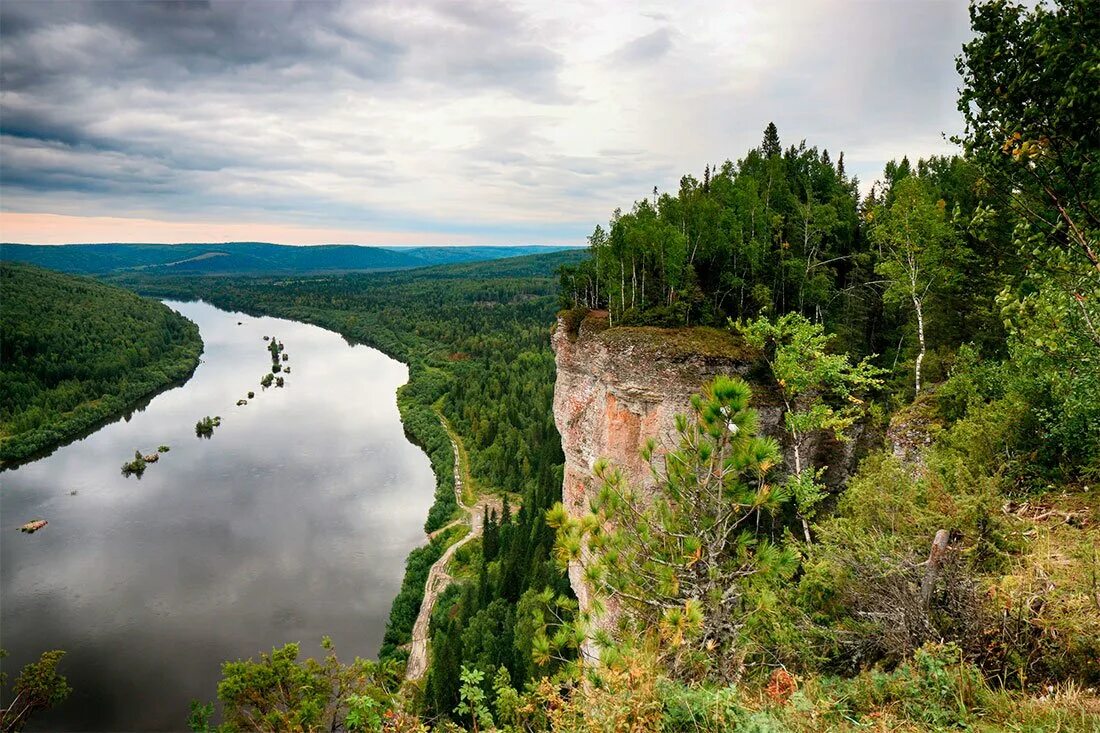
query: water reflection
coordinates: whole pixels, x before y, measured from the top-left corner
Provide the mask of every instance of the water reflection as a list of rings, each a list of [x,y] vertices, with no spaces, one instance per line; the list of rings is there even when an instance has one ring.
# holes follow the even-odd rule
[[[189,699],[213,699],[221,661],[250,656],[286,641],[301,641],[304,653],[317,654],[320,636],[331,634],[342,657],[375,655],[391,601],[399,587],[405,556],[420,541],[434,483],[427,458],[404,438],[393,391],[408,378],[406,367],[369,348],[347,345],[340,336],[308,325],[221,311],[203,303],[168,303],[199,324],[205,345],[203,362],[187,385],[158,395],[148,407],[44,458],[0,475],[0,634],[0,643],[12,652],[3,669],[12,672],[45,648],[65,648],[69,653],[62,665],[75,691],[62,710],[36,722],[44,730],[178,730],[186,718]],[[262,335],[275,335],[284,343],[293,368],[284,388],[259,389],[259,380],[272,364]],[[138,479],[121,476],[120,467],[137,449],[149,454],[163,443],[172,447]],[[211,440],[195,438],[194,423],[206,415],[223,417]],[[19,524],[41,516],[50,525],[32,536],[15,531]],[[257,394],[246,406],[235,406],[251,390]]]

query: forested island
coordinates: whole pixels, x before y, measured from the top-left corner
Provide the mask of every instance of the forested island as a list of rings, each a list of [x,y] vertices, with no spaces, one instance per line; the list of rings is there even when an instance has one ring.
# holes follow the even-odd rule
[[[85,277],[66,275],[32,266],[5,262],[0,263],[0,286],[4,295],[0,316],[0,461],[6,465],[28,459],[74,438],[103,421],[120,415],[139,401],[190,375],[198,364],[203,345],[196,326],[161,303]]]

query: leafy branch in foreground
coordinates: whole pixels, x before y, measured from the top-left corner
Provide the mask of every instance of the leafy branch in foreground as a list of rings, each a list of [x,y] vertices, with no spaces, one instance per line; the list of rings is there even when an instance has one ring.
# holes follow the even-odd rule
[[[814,432],[829,431],[839,440],[847,440],[847,432],[867,411],[861,396],[882,386],[879,377],[885,371],[871,364],[870,356],[853,365],[846,354],[828,353],[833,336],[826,334],[823,326],[812,322],[797,313],[789,313],[771,321],[764,316],[747,323],[739,321],[733,325],[750,344],[761,350],[774,378],[784,405],[784,425],[790,437],[795,471],[788,479],[787,485],[794,496],[806,543],[811,543],[809,524],[817,504],[824,496],[819,479],[824,467],[813,467],[806,454],[808,440]]]
[[[223,705],[223,725],[211,727],[214,705],[193,703],[189,724],[192,731],[203,733],[238,731],[354,731],[381,730],[382,717],[395,709],[395,694],[400,682],[400,668],[393,662],[380,663],[357,658],[350,664],[340,663],[329,637],[324,637],[321,645],[328,653],[321,662],[311,658],[299,662],[299,645],[291,643],[261,655],[259,660],[241,660],[222,664],[222,679],[218,685],[218,698]]]
[[[22,730],[34,712],[47,709],[63,702],[72,691],[65,677],[57,673],[57,667],[66,653],[61,650],[51,650],[42,653],[38,661],[24,666],[9,692],[11,700],[7,707],[0,709],[0,731],[6,733]],[[0,687],[7,683],[7,675],[0,672]],[[0,658],[7,656],[6,650],[0,650]]]

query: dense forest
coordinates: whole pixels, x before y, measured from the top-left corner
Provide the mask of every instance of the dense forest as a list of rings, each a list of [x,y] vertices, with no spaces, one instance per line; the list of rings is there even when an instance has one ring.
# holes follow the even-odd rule
[[[15,463],[70,440],[104,420],[120,414],[154,392],[188,376],[196,367],[203,346],[195,325],[162,304],[86,278],[59,274],[32,266],[0,263],[0,291],[3,297],[0,324],[0,462]]]
[[[1100,90],[1100,17],[1089,0],[1062,0],[1032,9],[998,0],[971,4],[973,35],[958,60],[963,131],[959,156],[891,162],[865,196],[837,154],[803,143],[785,146],[773,124],[753,151],[684,179],[676,193],[654,192],[592,233],[588,256],[567,253],[385,274],[240,279],[127,276],[118,281],[150,295],[202,298],[221,307],[311,322],[378,348],[409,364],[410,380],[397,397],[407,432],[430,456],[438,483],[426,530],[438,530],[458,516],[448,422],[467,448],[473,492],[500,494],[502,511],[484,514],[484,534],[457,553],[431,621],[430,664],[425,682],[402,684],[402,667],[429,566],[463,532],[448,529],[411,555],[378,661],[326,659],[300,661],[296,643],[223,667],[221,730],[787,731],[852,730],[1088,731],[1100,728],[1100,306]],[[704,386],[677,427],[680,441],[664,456],[644,445],[657,486],[643,498],[612,465],[596,464],[600,490],[586,516],[572,516],[560,505],[562,452],[551,414],[554,367],[547,331],[559,306],[571,324],[599,309],[614,327],[705,325],[730,330],[756,354],[752,384],[723,376]],[[874,445],[842,486],[825,486],[815,456],[800,449],[814,431],[851,441],[856,430]],[[563,571],[569,561],[580,567],[598,608],[612,599],[623,612],[615,629],[596,629],[573,597]],[[761,436],[755,406],[766,389],[783,408],[780,436]],[[215,707],[195,704],[190,726],[210,731]],[[577,652],[586,638],[600,650],[598,666]]]

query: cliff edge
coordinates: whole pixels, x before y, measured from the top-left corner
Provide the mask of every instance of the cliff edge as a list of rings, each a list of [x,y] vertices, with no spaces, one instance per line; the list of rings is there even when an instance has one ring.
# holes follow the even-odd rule
[[[562,501],[571,516],[584,515],[599,489],[592,468],[601,457],[620,469],[630,484],[650,490],[655,483],[649,464],[640,455],[647,438],[658,442],[655,458],[676,445],[675,415],[689,413],[691,397],[717,375],[740,376],[753,387],[753,406],[759,414],[760,430],[784,444],[783,409],[758,352],[727,330],[704,328],[609,327],[607,313],[567,311],[560,316],[551,339],[557,367],[553,410],[565,457]],[[859,425],[851,430],[853,440],[843,443],[821,433],[808,440],[807,453],[817,465],[829,466],[824,476],[826,485],[837,486],[848,477],[872,438]],[[570,582],[583,611],[591,611],[591,594],[582,577],[579,564],[569,568]],[[600,629],[611,630],[619,612],[613,598],[605,601],[606,613],[594,622]],[[591,641],[582,650],[588,660],[598,659]],[[787,470],[793,470],[793,460],[786,449]]]
[[[738,375],[753,383],[752,372],[758,368],[757,354],[729,331],[709,328],[608,327],[607,313],[592,311],[582,317],[571,312],[560,318],[551,339],[557,366],[553,411],[565,454],[563,504],[574,517],[584,514],[599,488],[593,476],[593,466],[600,457],[610,460],[633,485],[651,488],[654,482],[650,468],[639,452],[649,437],[658,440],[658,455],[676,443],[675,416],[689,411],[691,397],[716,375]],[[754,393],[754,406],[759,412],[762,432],[779,437],[782,409],[768,388],[758,385]],[[569,567],[570,582],[583,610],[591,609],[591,597],[578,565]],[[606,614],[594,622],[605,630],[612,626],[619,610],[609,600]],[[591,642],[582,651],[590,661],[598,658]]]

